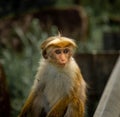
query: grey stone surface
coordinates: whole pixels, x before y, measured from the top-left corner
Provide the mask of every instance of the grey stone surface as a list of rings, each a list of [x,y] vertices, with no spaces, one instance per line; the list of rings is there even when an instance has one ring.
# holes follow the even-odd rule
[[[93,117],[120,117],[120,55],[113,70],[110,77],[105,89],[99,103],[97,108]]]

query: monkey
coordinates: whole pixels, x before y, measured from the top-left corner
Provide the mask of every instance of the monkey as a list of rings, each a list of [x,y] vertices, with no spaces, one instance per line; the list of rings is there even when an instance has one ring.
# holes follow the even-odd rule
[[[56,35],[58,36],[52,36],[46,39],[41,45],[42,60],[41,58],[39,64],[39,65],[35,78],[34,82],[29,95],[18,117],[84,117],[85,113],[86,97],[87,99],[86,92],[86,88],[87,84],[83,78],[79,67],[76,62],[74,58],[74,54],[77,47],[77,46],[74,40],[60,35]]]

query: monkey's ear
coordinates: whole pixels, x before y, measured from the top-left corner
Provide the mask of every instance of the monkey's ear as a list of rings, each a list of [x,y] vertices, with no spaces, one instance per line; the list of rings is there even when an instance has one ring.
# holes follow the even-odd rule
[[[43,50],[42,52],[42,56],[46,59],[48,58],[46,50]]]

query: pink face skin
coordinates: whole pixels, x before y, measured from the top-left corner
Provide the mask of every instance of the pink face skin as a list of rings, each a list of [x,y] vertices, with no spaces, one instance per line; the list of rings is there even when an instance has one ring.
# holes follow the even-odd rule
[[[52,53],[51,56],[52,58],[50,59],[58,65],[63,66],[67,65],[65,64],[68,63],[69,60],[71,55],[71,50],[70,49],[66,47],[67,48],[58,48],[52,49],[54,50],[50,53]]]

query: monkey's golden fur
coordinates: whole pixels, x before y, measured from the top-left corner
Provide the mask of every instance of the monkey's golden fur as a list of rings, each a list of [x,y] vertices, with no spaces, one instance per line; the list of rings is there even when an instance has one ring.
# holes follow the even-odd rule
[[[86,84],[82,76],[78,66],[72,56],[73,56],[76,45],[74,41],[68,38],[59,36],[55,36],[49,38],[43,42],[41,46],[43,57],[43,58],[40,62],[40,63],[33,86],[27,100],[26,101],[23,107],[21,112],[18,117],[83,117],[84,115],[85,110],[86,94]],[[69,50],[64,52],[64,54],[61,49],[60,53],[65,55],[60,55],[64,58],[67,57],[67,62],[63,65],[59,65],[59,62],[54,61],[53,58],[55,59],[53,54],[52,53],[55,48],[61,48],[63,49],[67,47]],[[57,52],[56,56],[59,55]]]

